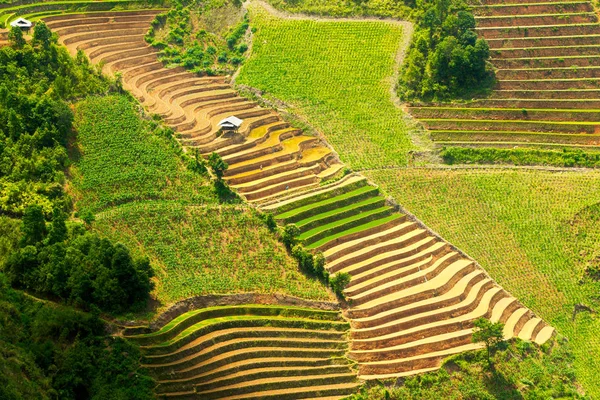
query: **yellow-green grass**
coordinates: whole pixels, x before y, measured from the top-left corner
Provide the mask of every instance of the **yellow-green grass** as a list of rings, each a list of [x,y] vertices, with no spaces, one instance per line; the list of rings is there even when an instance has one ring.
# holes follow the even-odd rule
[[[174,202],[139,202],[123,205],[98,215],[95,224],[96,230],[113,239],[125,243],[136,252],[149,256],[158,277],[156,296],[162,303],[167,304],[192,296],[219,293],[240,293],[244,292],[279,293],[310,299],[333,299],[326,288],[316,279],[309,278],[299,271],[296,263],[254,213],[246,207],[232,206],[187,206]]]
[[[334,208],[347,203],[347,201],[354,201],[359,196],[369,196],[378,194],[377,188],[367,185],[365,185],[357,189],[343,193],[343,194],[309,204],[278,215],[277,218],[288,222],[292,222],[314,215],[322,210],[329,210],[330,208]]]
[[[237,82],[261,89],[267,98],[277,98],[288,104],[290,111],[306,120],[324,134],[329,142],[339,152],[341,159],[355,169],[405,165],[411,145],[407,133],[408,128],[404,120],[402,111],[393,104],[390,91],[396,56],[403,37],[403,31],[401,25],[384,22],[361,21],[343,22],[322,22],[310,20],[287,20],[274,17],[257,5],[250,7],[251,24],[255,29],[252,55],[242,68]]]
[[[575,364],[578,377],[591,397],[600,396],[600,389],[597,378],[600,373],[600,340],[600,320],[587,313],[581,313],[572,321],[574,305],[579,303],[600,309],[597,297],[600,292],[600,285],[585,279],[580,283],[588,263],[600,254],[600,227],[595,219],[587,217],[587,208],[600,202],[600,172],[566,172],[499,170],[457,170],[401,169],[365,173],[426,224],[452,243],[476,259],[501,285],[571,340],[576,359]]]
[[[275,320],[286,321],[300,325],[304,324],[306,328],[316,329],[331,328],[343,331],[349,328],[349,323],[342,321],[324,321],[320,319],[313,319],[310,315],[298,316],[292,315],[288,316],[268,315],[233,315],[221,317],[216,317],[198,322],[183,330],[178,334],[159,343],[154,345],[157,349],[156,353],[160,352],[161,347],[171,350],[175,347],[179,347],[183,343],[189,342],[197,332],[209,326],[231,322],[233,326],[236,321],[255,322],[255,326],[267,325],[268,326],[276,326]]]
[[[312,227],[321,226],[327,223],[339,220],[346,216],[350,216],[369,210],[383,206],[385,202],[384,198],[380,196],[373,196],[363,200],[357,199],[351,204],[337,207],[333,209],[325,211],[297,222],[296,225],[302,230],[310,230]]]
[[[107,237],[125,244],[139,255],[148,256],[156,273],[156,287],[154,295],[161,304],[166,305],[191,296],[219,293],[239,293],[244,292],[279,293],[311,299],[333,299],[332,295],[320,281],[310,278],[299,272],[297,264],[287,253],[284,247],[266,227],[253,210],[243,204],[220,204],[208,178],[188,170],[182,157],[181,148],[175,139],[151,121],[141,121],[138,106],[123,96],[109,96],[89,99],[75,105],[75,126],[77,130],[77,147],[70,150],[75,161],[70,173],[69,191],[76,201],[79,212],[88,210],[97,214],[93,228]]]
[[[382,206],[373,209],[368,208],[342,219],[336,220],[320,226],[318,226],[300,234],[297,238],[307,244],[312,244],[322,239],[325,239],[348,228],[364,224],[364,223],[383,218],[389,215],[394,211],[390,206]]]
[[[279,9],[294,13],[303,13],[319,15],[327,15],[339,17],[354,17],[359,15],[389,17],[401,19],[405,19],[409,14],[411,9],[406,5],[404,1],[390,0],[369,0],[363,1],[331,0],[297,0],[293,1],[283,0],[267,0],[270,4]]]
[[[309,249],[316,249],[332,241],[341,237],[349,235],[376,227],[381,226],[389,222],[403,218],[403,215],[398,213],[393,213],[379,219],[369,221],[369,222],[356,226],[350,227],[343,231],[332,234],[328,236],[310,244],[306,246]]]

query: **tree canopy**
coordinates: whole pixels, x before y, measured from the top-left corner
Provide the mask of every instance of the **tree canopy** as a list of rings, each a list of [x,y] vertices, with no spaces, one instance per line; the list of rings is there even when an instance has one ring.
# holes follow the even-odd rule
[[[143,307],[153,287],[151,279],[153,272],[147,259],[134,259],[127,248],[120,244],[115,244],[92,233],[87,232],[81,225],[74,224],[69,233],[66,224],[66,217],[60,210],[55,209],[51,223],[47,227],[40,206],[27,206],[23,217],[21,230],[22,234],[19,246],[7,259],[2,268],[14,286],[57,297],[70,304],[91,310],[94,306],[109,312],[122,312]]]
[[[398,89],[399,96],[404,100],[446,100],[453,97],[460,97],[477,90],[483,90],[493,82],[493,76],[487,62],[490,56],[490,51],[487,42],[475,34],[475,18],[462,0],[416,0],[413,18],[416,22],[414,37],[403,66]]]

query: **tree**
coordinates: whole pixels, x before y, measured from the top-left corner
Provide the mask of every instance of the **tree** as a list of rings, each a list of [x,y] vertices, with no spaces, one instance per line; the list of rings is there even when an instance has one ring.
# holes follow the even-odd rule
[[[351,278],[351,275],[345,272],[340,272],[332,276],[331,276],[329,281],[330,285],[333,290],[338,296],[343,297],[343,292],[346,287],[350,282]]]
[[[56,206],[53,211],[53,216],[49,234],[48,239],[49,244],[63,242],[67,239],[68,235],[66,224],[66,215]]]
[[[265,223],[270,232],[275,232],[277,227],[277,223],[275,218],[272,213],[263,213],[259,214],[259,218]]]
[[[12,27],[8,35],[8,38],[10,43],[13,48],[17,49],[21,49],[25,46],[26,42],[23,35],[21,28],[17,27]]]
[[[223,161],[220,155],[214,152],[209,155],[208,160],[209,165],[214,173],[218,180],[221,180],[224,174],[228,167],[227,163]]]
[[[292,248],[297,242],[297,237],[300,233],[300,231],[298,227],[294,224],[287,224],[283,229],[281,236],[282,241],[288,248]]]
[[[503,336],[504,324],[500,322],[493,323],[485,318],[482,317],[474,321],[475,330],[473,331],[472,338],[472,343],[478,343],[482,342],[485,343],[487,354],[487,360],[489,365],[493,367],[491,359],[492,354],[497,350],[499,345],[503,340]]]
[[[46,225],[42,209],[42,207],[35,205],[30,205],[25,209],[22,221],[22,228],[21,247],[24,247],[28,245],[35,245],[43,240],[46,234]]]
[[[299,265],[301,269],[308,273],[313,273],[314,265],[314,258],[312,254],[308,251],[300,244],[296,244],[291,250],[292,256],[298,260]]]
[[[325,279],[328,277],[326,273],[325,266],[326,261],[324,256],[322,252],[318,252],[318,253],[314,255],[313,264],[313,268],[314,272],[318,277],[322,277]]]
[[[52,33],[48,27],[44,22],[40,21],[34,25],[33,42],[36,44],[40,44],[44,48],[48,48],[52,40]]]

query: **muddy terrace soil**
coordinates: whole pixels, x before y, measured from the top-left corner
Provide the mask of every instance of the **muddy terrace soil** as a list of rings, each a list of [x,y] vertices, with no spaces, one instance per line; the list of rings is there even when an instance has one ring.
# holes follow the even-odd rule
[[[600,87],[600,24],[590,1],[568,1],[536,0],[518,1],[482,0],[473,3],[477,22],[477,33],[488,40],[497,77],[497,86],[488,99],[438,108],[434,105],[415,104],[408,110],[429,129],[433,140],[441,145],[468,146],[486,145],[490,142],[505,142],[515,146],[533,141],[541,145],[555,143],[575,146],[600,144],[600,120],[598,94]],[[487,124],[480,120],[491,120]]]

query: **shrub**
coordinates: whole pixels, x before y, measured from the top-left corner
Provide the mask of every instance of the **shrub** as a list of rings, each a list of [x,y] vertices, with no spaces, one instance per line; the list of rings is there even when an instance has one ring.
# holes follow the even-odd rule
[[[209,155],[208,160],[208,164],[213,172],[217,179],[217,180],[221,180],[225,171],[227,170],[228,166],[226,162],[222,160],[221,156],[217,153],[214,152]]]
[[[294,224],[287,224],[283,229],[281,236],[282,241],[290,250],[297,242],[297,237],[300,233],[299,228]]]
[[[537,149],[508,149],[446,147],[439,153],[446,164],[471,164],[475,163],[486,164],[540,165],[560,167],[579,167],[596,168],[600,167],[600,153],[590,152],[585,152],[582,150],[574,150],[564,149],[561,151]]]
[[[344,297],[343,292],[345,288],[350,282],[351,278],[350,274],[344,272],[340,272],[329,277],[329,282],[332,289],[339,297]]]

